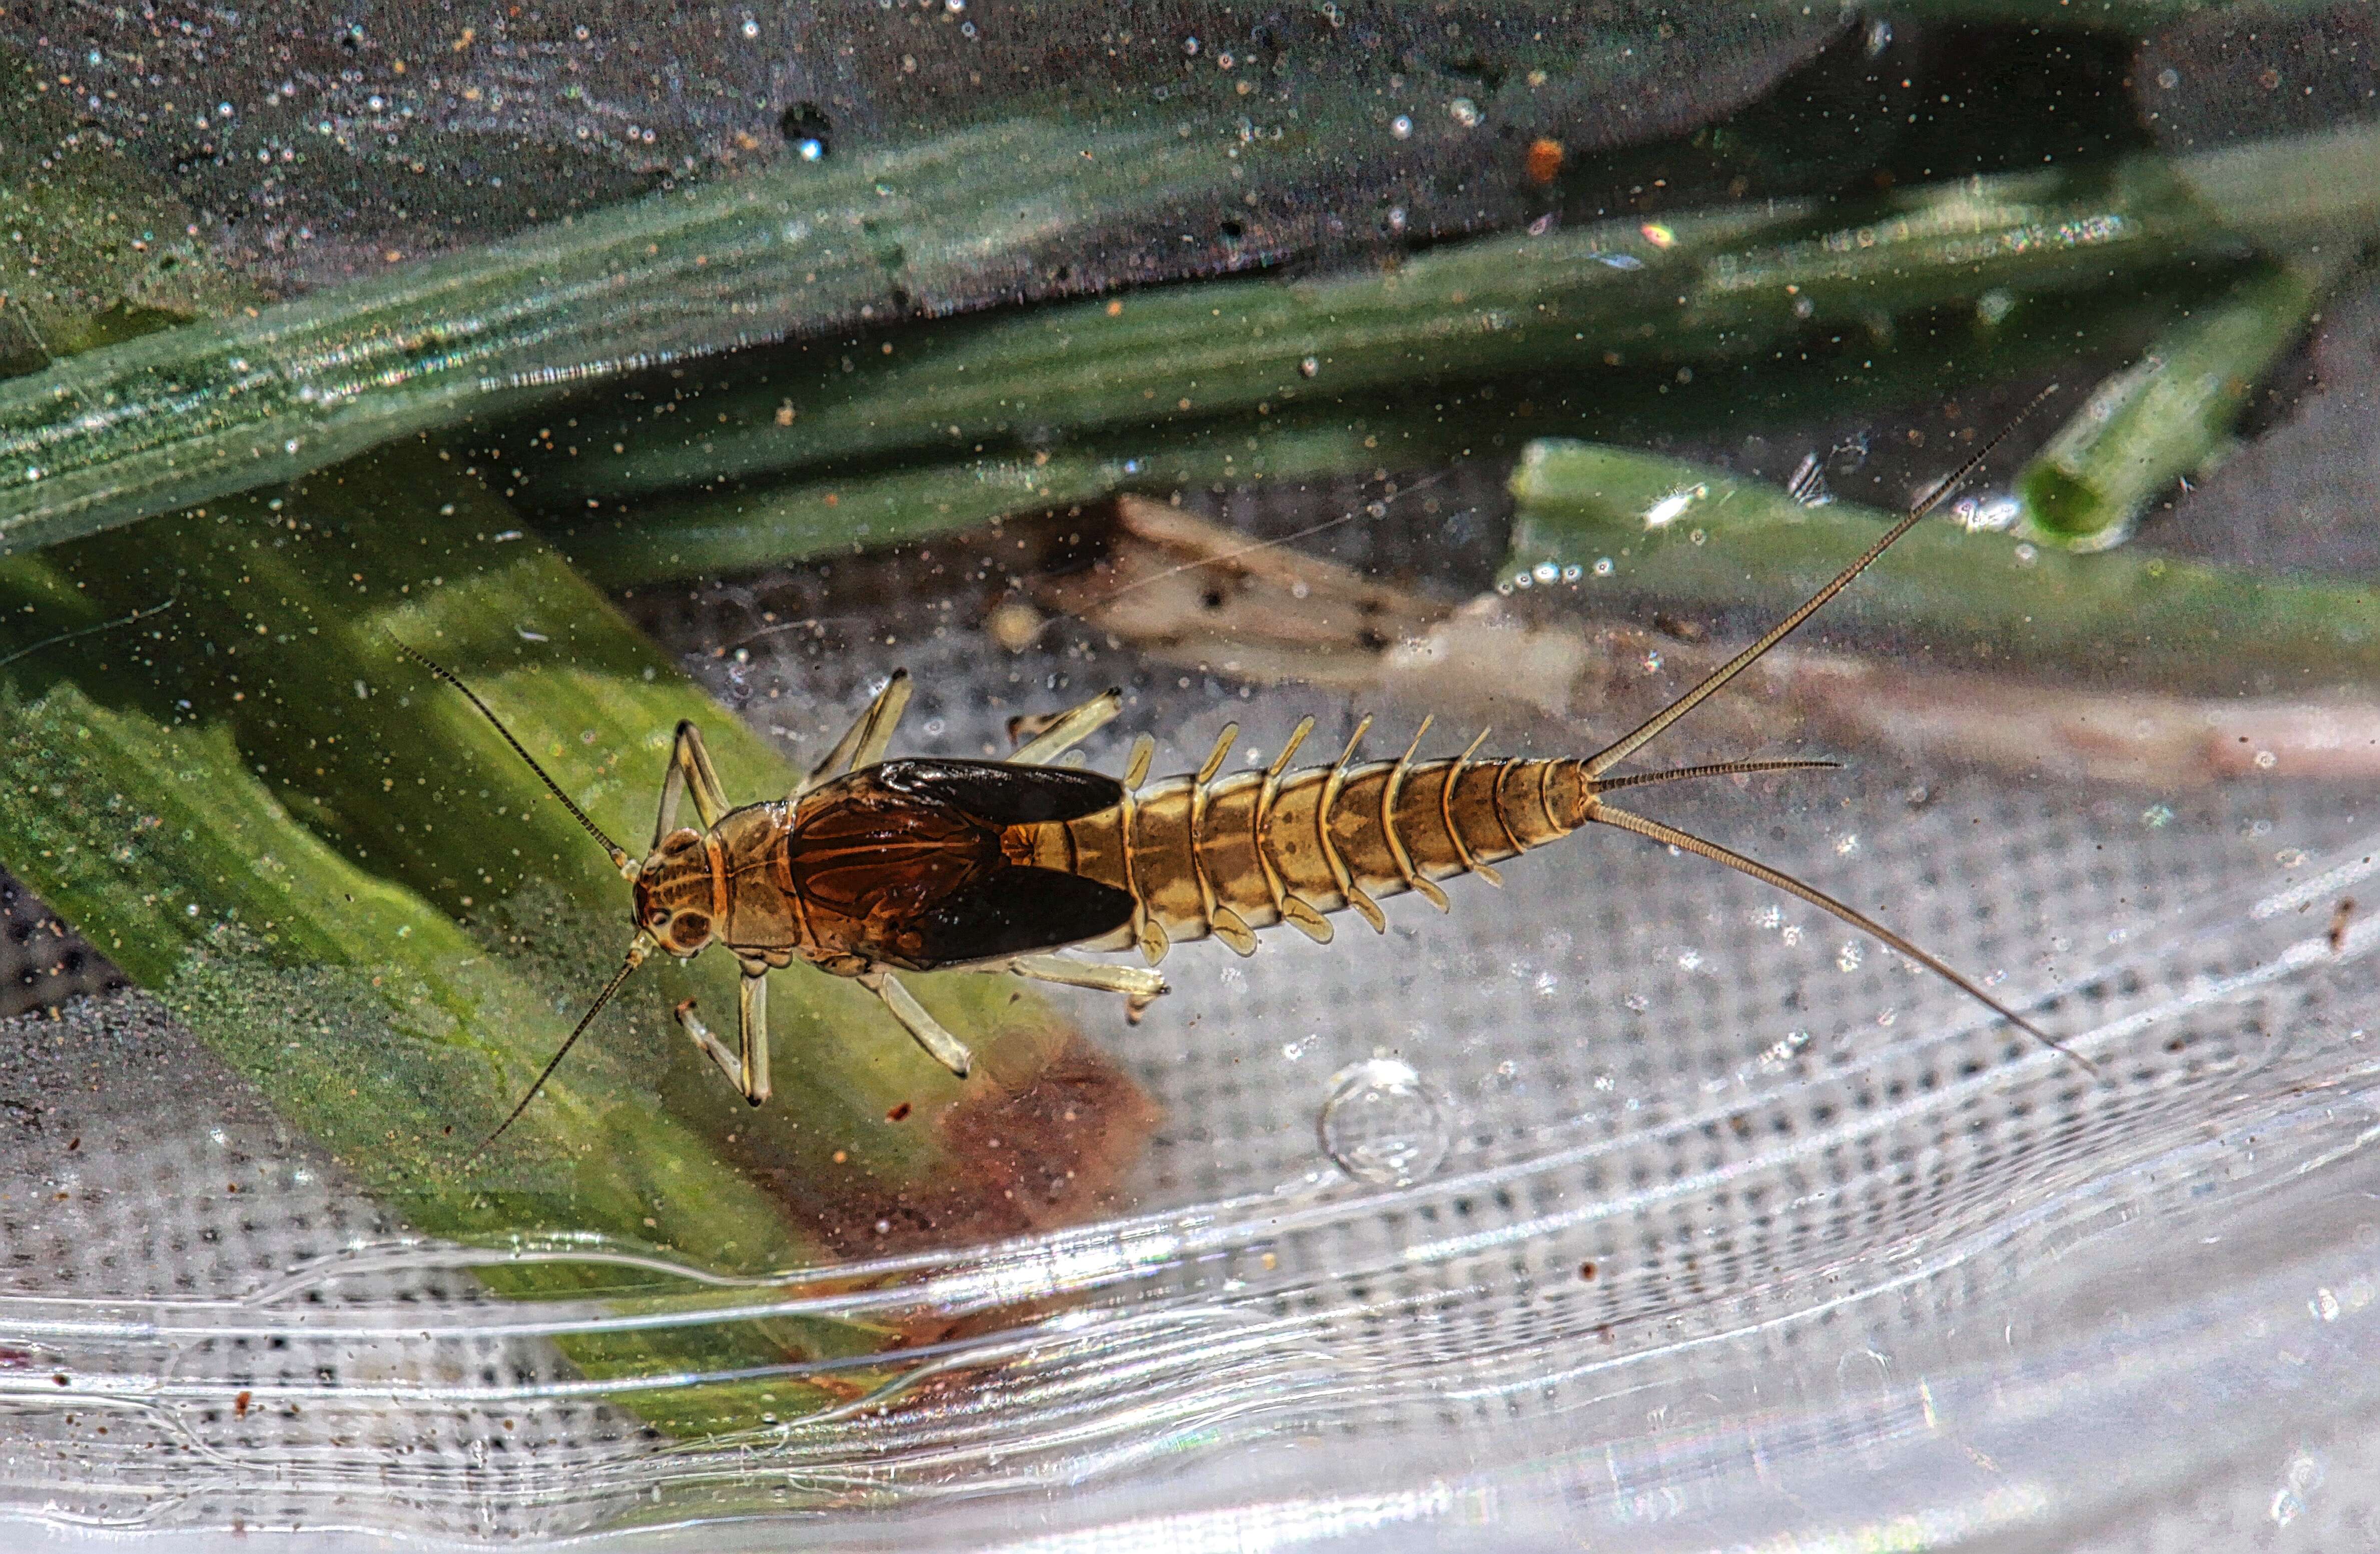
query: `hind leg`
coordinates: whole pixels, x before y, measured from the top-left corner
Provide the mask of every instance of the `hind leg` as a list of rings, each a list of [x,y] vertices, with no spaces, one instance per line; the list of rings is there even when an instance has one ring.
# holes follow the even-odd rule
[[[1170,990],[1162,975],[1153,969],[1077,960],[1057,954],[1028,954],[990,963],[973,968],[986,973],[1005,974],[1057,984],[1120,993],[1127,999],[1127,1018],[1136,1022],[1142,1011],[1153,1001]]]
[[[1120,690],[1111,689],[1057,717],[1047,728],[1016,748],[1007,759],[1012,765],[1047,765],[1121,713],[1123,699]]]

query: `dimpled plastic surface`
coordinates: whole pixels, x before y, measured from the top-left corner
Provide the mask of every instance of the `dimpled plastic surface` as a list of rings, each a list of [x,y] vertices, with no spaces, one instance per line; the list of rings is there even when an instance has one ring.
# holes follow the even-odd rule
[[[610,1532],[628,1548],[768,1548],[791,1512],[814,1548],[1701,1548],[1791,1535],[1808,1547],[2177,1548],[2309,1529],[2320,1547],[2367,1536],[2380,1398],[2380,1216],[2369,1197],[2375,925],[2345,899],[2379,900],[2380,820],[2359,791],[2272,776],[2181,791],[2059,783],[1838,750],[1851,769],[1633,795],[1636,807],[1748,849],[1885,917],[2089,1054],[2096,1078],[1813,909],[1698,860],[1599,829],[1452,888],[1451,916],[1401,897],[1380,938],[1347,916],[1328,947],[1276,932],[1252,959],[1194,944],[1165,962],[1174,990],[1134,1027],[1096,994],[1058,995],[1164,1108],[1125,1215],[1032,1243],[963,1248],[887,1265],[882,1301],[1003,1317],[912,1366],[868,1407],[708,1448],[667,1441],[577,1386],[544,1337],[589,1313],[493,1301],[455,1256],[409,1243],[138,994],[16,1021],[0,1045],[0,1282],[12,1337],[0,1358],[0,1492],[11,1514],[65,1528],[315,1530],[404,1534],[426,1546]],[[814,575],[634,601],[644,620],[755,725],[817,750],[895,663],[919,679],[898,749],[967,756],[1005,748],[1004,721],[1123,684],[1128,708],[1087,752],[1111,772],[1135,733],[1159,736],[1158,772],[1196,768],[1226,718],[1243,725],[1233,762],[1269,760],[1300,714],[1320,718],[1304,757],[1334,756],[1358,709],[1301,687],[1253,691],[1061,630],[1011,656],[958,625],[712,649],[820,603]],[[1349,1171],[1353,1119],[1325,1111],[1344,1070],[1370,1061],[1408,1065],[1415,1096],[1373,1098],[1418,1179]],[[1583,708],[1568,724],[1524,718],[1491,750],[1585,750],[1627,711]],[[1417,709],[1383,707],[1373,754],[1401,750]]]

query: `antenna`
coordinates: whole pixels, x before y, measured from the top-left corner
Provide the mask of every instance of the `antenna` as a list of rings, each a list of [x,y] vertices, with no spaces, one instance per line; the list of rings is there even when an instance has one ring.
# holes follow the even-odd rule
[[[506,1118],[474,1151],[474,1156],[486,1151],[516,1122],[563,1062],[565,1057],[629,977],[650,953],[651,940],[640,933],[631,945],[622,966],[612,977]]]
[[[612,863],[624,876],[633,879],[637,872],[637,861],[607,835],[554,781],[477,693],[453,673],[392,635],[395,647],[435,676],[455,688],[480,712],[546,787],[577,821],[609,854]]]

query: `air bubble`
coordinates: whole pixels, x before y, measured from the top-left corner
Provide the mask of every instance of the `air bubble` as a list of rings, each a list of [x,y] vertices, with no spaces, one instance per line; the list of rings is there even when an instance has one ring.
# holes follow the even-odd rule
[[[1332,1077],[1331,1088],[1318,1118],[1318,1136],[1322,1148],[1339,1167],[1356,1181],[1381,1185],[1406,1185],[1435,1172],[1451,1144],[1446,1105],[1410,1065],[1397,1059],[1375,1059],[1349,1066]]]
[[[1413,126],[1409,116],[1400,115],[1392,118],[1390,123],[1390,130],[1392,136],[1399,140],[1405,140],[1411,136]]]
[[[781,135],[796,155],[806,162],[820,162],[826,158],[832,147],[832,124],[827,115],[814,103],[802,102],[784,109],[779,122]]]

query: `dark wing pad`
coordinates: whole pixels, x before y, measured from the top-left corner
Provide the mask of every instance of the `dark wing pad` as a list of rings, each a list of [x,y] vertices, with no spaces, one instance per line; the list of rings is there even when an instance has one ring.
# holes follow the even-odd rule
[[[953,892],[914,922],[919,943],[911,954],[916,970],[1058,948],[1103,936],[1131,921],[1135,904],[1127,892],[1076,875],[1036,868],[1014,866],[992,871]]]
[[[990,824],[1002,826],[1069,820],[1121,805],[1124,790],[1115,778],[1081,770],[960,759],[905,759],[882,763],[872,771],[876,780],[887,788],[905,795],[938,800]]]

